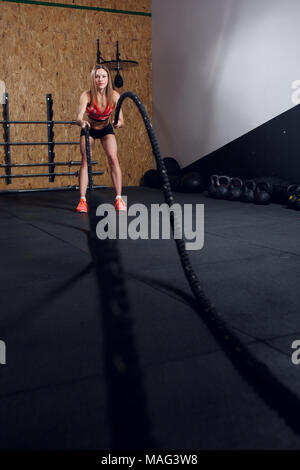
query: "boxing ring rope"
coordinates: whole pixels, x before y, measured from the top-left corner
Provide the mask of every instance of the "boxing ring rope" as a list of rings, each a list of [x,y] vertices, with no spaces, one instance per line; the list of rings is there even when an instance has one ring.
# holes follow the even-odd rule
[[[268,366],[256,358],[232,330],[205,294],[197,275],[193,268],[183,240],[175,239],[177,249],[182,267],[191,290],[196,300],[196,310],[218,343],[224,351],[238,372],[264,401],[269,406],[278,414],[295,433],[300,434],[300,401],[296,394],[277,379]],[[91,237],[90,248],[96,264],[98,279],[104,306],[106,295],[109,303],[105,308],[110,311],[109,305],[115,305],[118,311],[119,319],[121,323],[124,315],[124,325],[128,322],[127,326],[130,332],[129,311],[124,276],[115,239],[102,241],[96,238],[96,226],[97,222],[96,213],[97,204],[93,194],[89,195],[91,209],[90,213]],[[155,134],[149,117],[144,106],[138,96],[129,90],[120,96],[116,109],[114,123],[117,123],[121,107],[125,99],[129,98],[135,103],[143,119],[149,138],[159,173],[163,182],[162,188],[166,202],[170,207],[175,203],[168,176]],[[110,321],[111,333],[115,340],[116,348],[119,339],[124,347],[119,357],[128,355],[124,344],[128,345],[117,331],[119,325],[115,316],[113,321],[108,315],[106,321]],[[141,384],[142,383],[138,381],[140,403],[145,404],[145,399]],[[123,289],[117,290],[112,296],[113,285],[116,281],[121,283]],[[173,234],[176,227],[176,222],[172,211],[170,217]],[[136,367],[128,361],[126,366],[133,371]],[[139,371],[137,357],[134,356],[135,364]],[[147,428],[145,442],[149,436]],[[132,338],[127,330],[127,338]],[[88,166],[91,158],[88,154]],[[118,375],[118,371],[114,370],[114,374]],[[111,247],[107,251],[106,246]]]

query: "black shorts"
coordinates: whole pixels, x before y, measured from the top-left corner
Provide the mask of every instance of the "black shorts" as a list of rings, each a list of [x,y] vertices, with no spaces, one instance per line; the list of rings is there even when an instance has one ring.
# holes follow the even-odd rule
[[[96,139],[100,139],[100,140],[105,136],[109,134],[113,134],[114,136],[114,131],[112,126],[110,122],[105,128],[99,130],[91,128],[89,130],[89,134],[92,138]],[[81,132],[80,136],[85,136],[85,129],[82,129]]]

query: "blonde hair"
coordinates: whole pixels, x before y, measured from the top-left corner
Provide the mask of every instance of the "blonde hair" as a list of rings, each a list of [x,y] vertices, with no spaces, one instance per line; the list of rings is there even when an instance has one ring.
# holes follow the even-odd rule
[[[91,83],[90,94],[91,102],[92,104],[95,100],[97,104],[97,90],[95,81],[95,77],[97,70],[102,69],[106,71],[108,75],[108,81],[105,92],[106,97],[108,105],[113,106],[113,90],[110,71],[109,70],[105,65],[101,64],[96,64],[93,68],[91,72]]]

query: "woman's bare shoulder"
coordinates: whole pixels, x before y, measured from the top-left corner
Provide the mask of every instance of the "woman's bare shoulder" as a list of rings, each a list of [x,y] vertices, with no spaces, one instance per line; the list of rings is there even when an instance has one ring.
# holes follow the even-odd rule
[[[113,90],[113,98],[115,103],[117,102],[120,96],[120,94],[115,90]]]

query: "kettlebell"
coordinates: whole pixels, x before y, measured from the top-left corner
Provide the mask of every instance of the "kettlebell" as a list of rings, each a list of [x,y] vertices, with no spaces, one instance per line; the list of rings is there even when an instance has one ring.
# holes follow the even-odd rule
[[[230,180],[230,187],[228,193],[228,199],[231,201],[239,201],[241,197],[243,185],[243,181],[240,178],[236,177],[232,177]]]
[[[219,199],[226,199],[227,197],[230,184],[230,177],[223,175],[218,177],[218,182],[219,184],[216,193],[216,198]]]
[[[291,185],[287,188],[288,198],[287,204],[289,208],[297,208],[293,206],[295,206],[298,200],[298,196],[300,195],[300,185],[294,184],[295,185]]]
[[[300,211],[300,196],[299,194],[297,201],[295,203],[294,207],[295,209]]]
[[[267,205],[271,203],[271,186],[269,183],[265,182],[259,182],[257,185],[255,194],[254,199],[254,203],[258,205]]]
[[[296,191],[296,195],[297,199],[294,205],[294,207],[296,210],[300,210],[300,187],[299,185]]]
[[[208,189],[208,193],[209,197],[215,198],[216,197],[216,193],[219,185],[218,177],[219,176],[214,174],[214,175],[211,176],[211,184]]]
[[[242,193],[241,200],[244,202],[254,202],[254,197],[256,186],[256,184],[254,180],[246,180],[244,184],[244,192]]]

